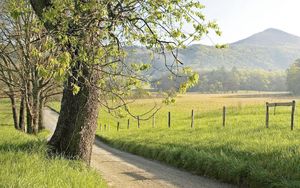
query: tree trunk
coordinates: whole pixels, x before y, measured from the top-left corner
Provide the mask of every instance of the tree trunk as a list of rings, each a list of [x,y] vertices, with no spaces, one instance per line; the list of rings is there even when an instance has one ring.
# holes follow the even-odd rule
[[[44,98],[41,97],[40,100],[39,105],[39,110],[38,108],[39,112],[38,124],[39,130],[43,130],[45,128],[43,122],[43,115],[44,101],[45,101]]]
[[[16,100],[14,94],[10,94],[9,96],[11,103],[12,112],[13,116],[14,126],[16,129],[19,129],[18,120],[18,115],[17,111]]]
[[[32,123],[33,133],[36,134],[39,132],[39,114],[40,110],[39,112],[40,104],[40,95],[38,89],[37,91],[35,87],[34,86],[33,93],[33,97],[32,95],[33,100],[32,111]]]
[[[33,125],[31,113],[29,107],[28,109],[28,104],[26,107],[26,127],[27,133],[32,134],[33,132],[32,123]]]
[[[49,142],[48,145],[52,148],[52,152],[62,154],[69,158],[74,159],[80,158],[84,161],[89,164],[91,159],[92,147],[95,137],[95,133],[97,125],[98,109],[99,103],[98,101],[99,91],[97,87],[93,86],[98,81],[98,74],[86,67],[84,67],[82,71],[82,76],[78,76],[80,90],[75,96],[73,93],[73,86],[72,86],[76,79],[74,79],[79,71],[78,69],[73,69],[73,76],[70,76],[64,88],[63,97],[61,103],[61,110],[56,129],[53,136]],[[89,81],[86,79],[89,78]]]
[[[32,84],[33,83],[29,82],[25,84],[27,85],[26,90],[25,96],[26,104],[26,113],[27,133],[31,134],[34,133],[33,124],[34,124],[33,119],[33,113],[32,108],[34,100],[33,102],[32,85]]]
[[[39,130],[39,103],[40,99],[39,98],[39,94],[36,95],[33,91],[33,93],[28,95],[27,98],[26,111],[27,133],[32,134],[37,134]]]
[[[27,132],[27,130],[25,124],[25,106],[24,101],[25,103],[24,94],[23,96],[22,94],[20,103],[19,116],[19,127],[23,132]]]

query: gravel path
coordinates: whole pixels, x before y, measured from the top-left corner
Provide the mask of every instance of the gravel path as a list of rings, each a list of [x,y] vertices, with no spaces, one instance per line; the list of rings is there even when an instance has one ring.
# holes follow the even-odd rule
[[[218,181],[199,176],[193,175],[187,172],[179,170],[169,166],[131,154],[112,148],[100,141],[96,139],[93,149],[91,166],[99,171],[103,178],[107,181],[109,186],[119,188],[159,188],[164,187],[201,188],[229,188],[234,186],[218,182]],[[58,114],[47,108],[44,111],[44,121],[45,127],[53,132],[58,118]]]

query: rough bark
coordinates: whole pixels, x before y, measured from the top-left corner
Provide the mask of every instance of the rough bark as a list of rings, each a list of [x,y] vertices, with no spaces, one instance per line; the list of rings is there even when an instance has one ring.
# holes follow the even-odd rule
[[[31,105],[27,105],[27,133],[32,134],[37,134],[39,130],[39,99],[37,98],[38,99],[34,98],[37,96],[34,96],[32,100],[32,104]]]
[[[33,73],[30,78],[35,81],[32,82],[28,82],[27,84],[25,98],[26,103],[27,119],[27,133],[32,134],[37,134],[39,130],[39,109],[40,97],[40,93],[38,85],[37,86]]]
[[[19,130],[20,128],[23,132],[27,132],[27,130],[25,124],[25,103],[24,105],[25,100],[23,95],[22,94],[20,103],[19,116]]]
[[[50,6],[51,6],[51,0],[30,0],[30,2],[36,14],[41,18],[43,14],[44,9]]]
[[[31,134],[34,133],[33,124],[34,124],[33,119],[33,114],[32,110],[33,102],[32,87],[32,83],[31,82],[27,82],[29,83],[26,83],[25,102],[26,106],[26,119],[27,133]]]
[[[43,114],[44,102],[44,98],[41,98],[39,104],[39,110],[38,108],[39,112],[38,125],[39,130],[43,130],[45,128],[43,124]]]
[[[33,133],[36,134],[37,134],[39,130],[39,114],[40,110],[39,112],[40,104],[40,93],[37,89],[37,86],[34,85],[33,90],[33,97],[32,95],[33,100],[32,109],[32,121],[33,125],[32,123]]]
[[[97,73],[91,72],[87,67],[83,72],[83,76],[79,77],[80,85],[81,89],[78,94],[74,95],[72,91],[72,85],[74,82],[74,75],[69,77],[68,81],[64,89],[63,96],[61,104],[61,108],[60,115],[58,121],[57,127],[53,136],[48,144],[51,146],[53,152],[56,153],[63,154],[70,158],[78,158],[84,161],[89,164],[91,158],[92,146],[94,141],[97,124],[98,110],[99,103],[98,102],[98,98],[99,94],[98,89],[90,84],[97,81]],[[78,70],[73,69],[73,73],[77,74],[76,73]],[[87,82],[86,78],[91,78],[91,80]]]
[[[27,131],[26,132],[30,134],[33,133],[33,129],[32,126],[33,122],[32,124],[32,118],[30,110],[28,107],[28,104],[26,107],[26,129]]]
[[[10,94],[9,96],[11,103],[11,107],[13,116],[14,126],[16,129],[19,129],[18,119],[18,115],[16,101],[14,94]]]

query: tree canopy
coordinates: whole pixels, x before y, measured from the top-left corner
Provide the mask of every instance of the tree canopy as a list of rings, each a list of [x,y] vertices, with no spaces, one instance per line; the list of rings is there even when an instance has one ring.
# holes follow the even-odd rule
[[[147,75],[147,70],[151,67],[151,63],[141,61],[133,62],[125,61],[126,57],[131,55],[124,50],[133,45],[144,47],[162,55],[164,60],[165,67],[175,78],[179,77],[182,82],[178,88],[180,92],[184,92],[198,82],[199,75],[189,68],[180,60],[178,50],[184,48],[191,43],[200,39],[211,31],[221,35],[218,25],[214,22],[207,21],[202,13],[203,5],[197,0],[58,0],[25,0],[19,1],[13,0],[10,4],[7,16],[14,22],[18,22],[22,29],[19,35],[11,35],[18,42],[10,42],[11,47],[18,43],[18,53],[20,50],[19,66],[25,66],[30,80],[22,78],[25,94],[28,107],[33,106],[33,110],[28,110],[34,122],[38,121],[36,110],[40,103],[39,97],[43,90],[40,86],[46,85],[41,80],[48,82],[64,83],[63,95],[61,105],[61,111],[55,132],[48,144],[52,153],[59,153],[71,158],[80,158],[89,164],[94,136],[97,125],[97,119],[99,106],[112,110],[122,108],[131,113],[127,106],[128,97],[132,96],[133,91],[141,90],[151,82]],[[3,23],[7,28],[11,28],[11,23]],[[191,26],[189,30],[183,29],[187,24]],[[154,107],[149,113],[155,111]],[[173,100],[167,98],[168,102]],[[13,30],[7,33],[12,34]],[[223,47],[221,44],[216,47]],[[30,98],[27,93],[31,93]]]

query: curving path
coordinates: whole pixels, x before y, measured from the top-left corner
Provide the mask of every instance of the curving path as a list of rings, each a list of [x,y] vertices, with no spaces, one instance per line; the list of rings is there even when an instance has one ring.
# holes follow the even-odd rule
[[[203,177],[194,175],[190,173],[176,169],[172,167],[163,164],[121,151],[113,148],[96,139],[94,144],[91,164],[102,176],[107,182],[109,186],[119,188],[168,188],[172,187],[193,188],[229,188],[234,186]],[[46,108],[44,110],[44,121],[45,127],[53,132],[58,118],[58,114],[50,109]]]

